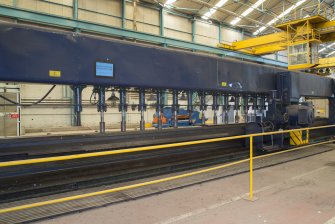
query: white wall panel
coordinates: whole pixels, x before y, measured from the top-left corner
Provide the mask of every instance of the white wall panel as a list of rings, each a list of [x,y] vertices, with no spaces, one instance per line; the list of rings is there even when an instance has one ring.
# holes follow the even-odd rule
[[[78,10],[78,18],[81,20],[88,21],[101,24],[118,27],[121,27],[121,19],[113,17],[113,16],[101,14],[93,12],[82,10]]]
[[[145,8],[138,5],[137,6],[136,23],[137,31],[142,32],[150,33],[152,34],[159,35],[159,25],[160,27],[159,20],[159,11],[154,9]],[[127,2],[126,9],[126,17],[127,21],[126,24],[126,28],[134,30],[134,23],[133,18],[134,20],[133,12],[134,14],[134,8],[132,4],[128,3]]]
[[[21,86],[21,90],[22,98],[27,99],[39,99],[49,91],[52,86],[52,85],[32,84],[22,84]],[[46,100],[51,99],[59,98],[57,99],[63,98],[63,86],[61,85],[57,85],[59,86],[56,86],[46,99]]]
[[[191,36],[192,30],[192,24],[190,20],[189,19],[173,15],[168,13],[164,13],[164,29],[165,27],[164,34],[165,36],[177,39],[179,39],[187,41],[191,41],[192,39],[192,34]]]
[[[78,3],[79,10],[78,11],[78,19],[83,20],[106,25],[118,27],[121,27],[121,19],[119,18],[121,15],[121,1],[113,0],[79,0]]]
[[[119,17],[121,17],[121,8],[122,6],[121,1],[117,0],[78,0],[78,7],[81,9],[86,10],[93,11],[97,13],[113,15]]]
[[[0,0],[0,4],[7,5],[8,5],[12,6],[13,4],[13,0]]]
[[[67,17],[72,17],[73,13],[72,12],[72,2],[71,5],[69,0],[49,1],[49,2],[37,0],[17,0],[17,7],[40,12]],[[54,4],[51,2],[55,2],[59,4]]]
[[[233,42],[236,41],[242,40],[243,36],[244,35],[240,32],[236,31],[230,29],[222,28],[222,41],[223,43],[227,43],[228,44]]]
[[[195,34],[196,34],[195,38],[195,42],[206,45],[215,46],[219,43],[219,29],[217,25],[209,24],[201,22],[196,21],[195,27],[196,26],[195,30],[196,30]]]
[[[165,29],[164,34],[166,37],[175,38],[173,39],[178,39],[186,41],[192,41],[192,37],[191,34],[187,33],[185,33],[178,31],[169,29]]]
[[[190,33],[192,32],[192,25],[191,20],[190,20],[186,18],[174,15],[168,13],[164,13],[165,28],[177,30]]]

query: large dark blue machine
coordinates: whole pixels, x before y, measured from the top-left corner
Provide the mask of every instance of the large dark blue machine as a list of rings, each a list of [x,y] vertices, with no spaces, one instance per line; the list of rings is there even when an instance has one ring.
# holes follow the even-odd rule
[[[99,94],[98,109],[101,113],[101,131],[104,130],[103,112],[106,111],[105,95],[106,91],[118,90],[120,94],[119,108],[122,113],[121,130],[125,130],[125,115],[128,106],[125,99],[127,88],[137,88],[139,95],[139,101],[138,108],[141,112],[141,129],[144,129],[143,113],[146,109],[145,94],[148,90],[155,93],[157,98],[156,109],[159,117],[165,105],[161,98],[164,91],[169,90],[173,96],[172,112],[176,115],[179,109],[178,95],[182,90],[187,96],[187,110],[190,114],[193,110],[192,96],[194,92],[199,92],[202,99],[207,95],[213,95],[213,101],[211,106],[215,113],[214,120],[219,106],[228,111],[228,96],[245,97],[261,98],[268,100],[266,118],[280,128],[287,120],[285,116],[291,116],[287,112],[290,105],[297,104],[302,96],[309,97],[326,98],[330,99],[330,120],[334,123],[334,83],[332,79],[301,72],[292,72],[285,69],[241,61],[232,60],[198,53],[167,49],[160,47],[138,44],[96,36],[35,27],[4,23],[0,26],[0,81],[46,83],[72,85],[75,96],[75,110],[80,120],[81,102],[81,90],[87,85],[93,85],[95,93]],[[200,108],[203,112],[207,107],[205,101],[201,99]],[[237,99],[233,110],[239,110],[240,106]],[[217,102],[219,96],[225,96],[221,104]],[[162,125],[159,119],[158,128]],[[256,110],[259,105],[254,105]],[[265,108],[265,103],[261,107]]]
[[[31,82],[76,85],[115,86],[146,88],[153,88],[191,90],[250,92],[266,93],[277,88],[277,73],[287,72],[284,69],[246,62],[226,59],[195,53],[165,49],[160,47],[147,46],[128,42],[108,39],[70,32],[62,32],[54,30],[40,29],[33,27],[8,24],[0,24],[0,81]],[[291,72],[286,75],[290,77],[292,90],[291,98],[298,99],[300,95],[311,96],[329,97],[333,94],[331,88],[332,80],[305,73]],[[114,71],[113,75],[107,76],[98,75],[96,67],[99,62],[112,63]]]

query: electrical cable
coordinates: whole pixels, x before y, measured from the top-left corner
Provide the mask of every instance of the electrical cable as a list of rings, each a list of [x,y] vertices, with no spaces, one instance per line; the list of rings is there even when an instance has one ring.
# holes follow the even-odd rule
[[[22,104],[14,101],[2,95],[0,95],[0,98],[4,99],[6,101],[18,106],[25,106],[27,107],[39,104],[40,103],[51,93],[56,86],[57,85],[53,85],[49,90],[42,98],[35,102],[31,104]]]
[[[92,91],[92,93],[90,97],[90,100],[89,101],[91,105],[97,105],[96,94],[98,94],[94,91]],[[94,96],[94,101],[92,101],[92,97]]]

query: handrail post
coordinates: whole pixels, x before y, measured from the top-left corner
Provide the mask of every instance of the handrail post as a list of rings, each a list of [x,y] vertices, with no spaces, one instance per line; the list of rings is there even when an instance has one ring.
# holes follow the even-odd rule
[[[249,137],[250,141],[249,143],[250,147],[250,166],[249,183],[249,191],[250,189],[249,198],[251,202],[253,199],[253,136],[251,136]]]

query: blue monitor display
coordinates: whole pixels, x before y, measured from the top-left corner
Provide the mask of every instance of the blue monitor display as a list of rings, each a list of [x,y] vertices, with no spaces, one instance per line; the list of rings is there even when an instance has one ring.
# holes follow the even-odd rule
[[[104,62],[96,62],[96,76],[101,77],[105,77],[114,78],[114,67],[112,63]]]

